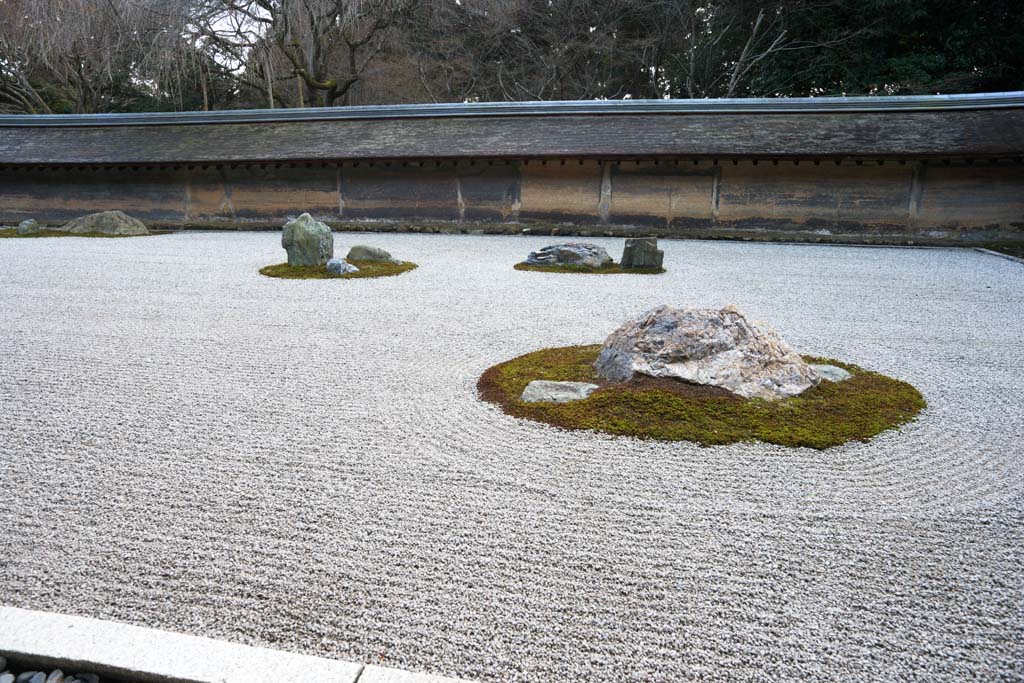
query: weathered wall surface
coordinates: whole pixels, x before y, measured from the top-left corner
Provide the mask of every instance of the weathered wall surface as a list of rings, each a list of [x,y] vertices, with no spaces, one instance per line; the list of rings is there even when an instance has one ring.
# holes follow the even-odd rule
[[[502,161],[268,164],[119,169],[100,168],[0,171],[0,224],[14,224],[29,217],[56,224],[86,213],[118,208],[159,226],[241,228],[272,227],[305,210],[326,221],[381,219],[506,223],[510,233],[524,229],[518,222],[570,223],[590,232],[636,229],[668,236],[724,236],[817,239],[836,237],[857,241],[999,240],[1024,241],[1024,166],[1018,163],[914,162],[778,162],[682,160],[604,162],[554,159],[549,161],[511,162]]]

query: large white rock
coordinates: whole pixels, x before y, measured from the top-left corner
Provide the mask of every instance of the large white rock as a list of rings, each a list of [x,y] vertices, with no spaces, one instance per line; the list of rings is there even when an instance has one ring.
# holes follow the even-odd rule
[[[545,247],[529,254],[525,263],[529,265],[545,266],[556,265],[569,265],[596,268],[612,263],[612,259],[604,248],[590,243],[565,243]]]
[[[309,213],[304,213],[297,218],[288,222],[283,226],[282,235],[282,246],[286,251],[288,256],[287,263],[292,266],[305,266],[326,264],[333,256],[333,234],[327,225],[314,219]]]
[[[543,402],[564,403],[587,398],[593,391],[599,388],[596,384],[580,382],[537,380],[533,380],[526,386],[521,396],[522,402]]]
[[[749,321],[734,305],[719,310],[660,306],[623,325],[608,337],[595,365],[599,375],[614,381],[628,380],[635,373],[656,377],[675,378],[693,383],[722,387],[740,396],[773,399],[794,396],[819,383],[820,377],[773,329],[763,324]]]

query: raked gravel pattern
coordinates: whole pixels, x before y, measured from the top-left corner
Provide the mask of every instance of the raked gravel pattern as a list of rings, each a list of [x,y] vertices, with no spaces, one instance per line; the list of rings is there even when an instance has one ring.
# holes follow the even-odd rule
[[[1024,266],[968,250],[925,250],[662,241],[668,273],[660,276],[581,276],[514,271],[511,266],[551,237],[335,234],[340,254],[356,243],[376,244],[421,267],[401,276],[376,280],[296,281],[262,278],[256,269],[283,260],[278,233],[188,233],[117,240],[66,238],[0,242],[0,603],[116,620],[281,649],[489,681],[1024,681]],[[475,383],[484,368],[541,347],[599,342],[622,321],[660,303],[717,307],[730,303],[774,326],[801,351],[854,362],[915,384],[930,404],[918,421],[872,440],[821,452],[756,444],[709,448],[564,431],[511,418],[476,398]],[[622,240],[595,239],[617,257]]]

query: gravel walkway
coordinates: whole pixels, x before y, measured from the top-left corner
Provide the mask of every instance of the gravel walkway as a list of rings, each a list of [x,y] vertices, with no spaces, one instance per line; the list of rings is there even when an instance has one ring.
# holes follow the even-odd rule
[[[1024,679],[1024,266],[967,250],[914,250],[663,241],[669,273],[662,276],[572,276],[513,271],[511,265],[551,238],[336,234],[337,250],[366,241],[421,264],[417,271],[382,280],[286,281],[260,277],[257,267],[282,260],[278,233],[195,233],[120,240],[53,239],[0,241],[0,603],[111,619],[271,647],[489,681],[947,681]],[[621,321],[659,302],[717,307],[732,302],[754,318],[767,320],[802,351],[852,361],[915,384],[931,404],[916,423],[871,441],[821,452],[760,445],[707,448],[567,432],[510,418],[475,398],[475,380],[488,365],[538,348],[600,341]],[[596,240],[618,257],[622,240]]]

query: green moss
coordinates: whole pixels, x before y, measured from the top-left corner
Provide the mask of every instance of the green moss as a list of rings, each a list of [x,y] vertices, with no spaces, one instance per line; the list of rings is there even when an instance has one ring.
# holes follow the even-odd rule
[[[589,429],[613,434],[672,441],[686,440],[708,445],[753,441],[823,449],[855,440],[865,441],[882,432],[912,420],[927,404],[919,392],[909,384],[840,361],[807,357],[809,362],[834,364],[847,370],[854,376],[843,382],[823,382],[795,397],[773,401],[741,398],[723,390],[672,380],[640,380],[623,383],[609,383],[598,377],[593,367],[600,345],[546,349],[525,355],[487,369],[477,385],[482,399],[498,404],[508,414],[569,429]],[[587,399],[563,404],[521,402],[519,398],[527,383],[538,379],[593,382],[602,386]]]
[[[326,265],[312,266],[290,266],[286,263],[277,264],[264,267],[259,272],[265,276],[289,279],[352,279],[394,276],[415,269],[417,264],[409,262],[402,262],[397,264],[377,261],[352,260],[348,261],[359,268],[358,272],[341,275],[330,274],[327,270]]]
[[[578,265],[550,265],[546,266],[532,265],[524,263],[515,264],[515,270],[560,273],[607,274],[660,274],[666,272],[664,268],[645,268],[627,269],[616,263],[609,264],[598,268]]]
[[[161,234],[166,234],[171,231],[150,231],[150,235],[115,235],[97,232],[73,233],[49,229],[42,229],[38,234],[26,235],[18,235],[15,227],[9,229],[0,229],[0,238],[30,239],[35,238],[67,237],[110,238],[146,237]]]

